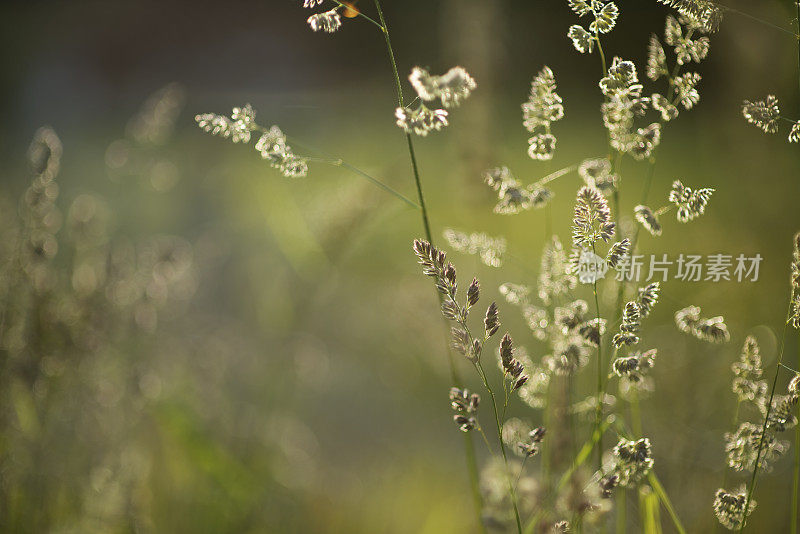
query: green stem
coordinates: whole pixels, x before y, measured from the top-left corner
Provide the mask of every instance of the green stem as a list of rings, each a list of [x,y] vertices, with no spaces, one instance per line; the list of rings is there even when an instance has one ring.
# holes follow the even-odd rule
[[[634,431],[635,435],[639,436],[643,435],[641,412],[640,408],[639,395],[637,390],[634,389],[630,391],[632,396],[631,403],[632,427]]]
[[[626,530],[626,507],[627,495],[624,489],[619,489],[617,495],[616,530],[617,534],[625,534]]]
[[[595,417],[595,430],[599,429],[601,423],[603,418],[603,403],[604,393],[603,370],[604,368],[602,354],[602,339],[598,341],[597,352],[597,401]],[[597,323],[598,329],[600,324],[600,316],[599,301],[597,289],[597,281],[593,281],[593,293],[595,302]],[[598,470],[602,470],[602,456],[603,452],[602,435],[600,435],[597,444],[597,460]],[[592,246],[593,253],[596,253],[594,243]]]
[[[641,204],[646,204],[647,200],[654,176],[656,161],[654,155],[650,155],[649,162],[642,195]],[[632,258],[635,254],[639,236],[641,229],[641,224],[637,224],[631,241],[630,252]],[[621,311],[625,288],[625,280],[621,280],[619,286],[617,300],[617,310]]]
[[[464,442],[467,467],[470,479],[471,490],[475,507],[476,521],[480,532],[485,533],[486,529],[482,519],[482,499],[480,491],[477,465],[477,461],[472,440],[470,434],[464,434]],[[396,96],[399,107],[404,107],[404,102],[402,86],[386,20],[379,0],[373,0],[379,17],[380,23],[362,14],[361,15],[378,27],[383,35],[392,69],[396,90]],[[410,134],[406,132],[406,139],[414,177],[425,236],[429,243],[434,244],[418,166],[412,138]],[[452,382],[458,387],[461,383],[452,352],[448,347],[447,353],[449,366]],[[338,0],[334,0],[337,4],[342,5]]]
[[[480,361],[478,361],[476,367],[486,389],[490,396],[494,413],[498,438],[500,444],[500,448],[504,463],[506,477],[508,484],[510,496],[514,511],[518,534],[522,534],[522,526],[517,503],[516,494],[513,484],[511,482],[505,445],[502,434],[503,424],[501,420],[497,406],[497,401],[494,393],[488,381]]]
[[[410,133],[406,133],[407,144],[417,191],[426,237],[433,244],[428,213],[423,194],[421,180],[412,137]],[[402,83],[400,78],[387,24],[381,7],[380,0],[373,0],[379,16],[380,24],[384,36],[389,57],[392,68],[396,89],[397,99],[399,107],[405,107],[402,87]]]
[[[524,471],[525,465],[528,458],[528,456],[527,456],[522,459],[519,473],[514,484],[514,485],[515,490],[517,488],[522,475]]]
[[[791,518],[790,522],[791,526],[790,534],[797,534],[798,530],[798,500],[800,484],[800,425],[796,425],[795,430],[795,440],[794,463],[792,494],[791,507]],[[800,414],[800,406],[798,409],[798,414]]]
[[[595,34],[595,39],[597,44],[599,55],[600,55],[603,74],[604,78],[608,73],[606,60],[603,48],[600,40],[598,31],[596,29]]]
[[[800,1],[795,0],[797,19],[797,32],[798,56],[797,55],[798,63],[798,87],[800,90]]]
[[[792,496],[790,521],[791,529],[791,534],[798,534],[798,499],[800,496],[800,423],[795,428],[795,444],[793,474]],[[798,82],[798,89],[800,89],[800,1],[795,0],[797,19],[797,40]],[[798,337],[798,362],[796,367],[800,370],[800,337]],[[798,403],[798,414],[800,417],[800,403]]]
[[[416,209],[420,209],[419,205],[406,197],[389,186],[371,176],[367,173],[339,159],[337,163],[331,163],[332,165],[339,166],[350,171],[351,172],[365,178],[381,189],[389,193]]]
[[[649,482],[661,502],[664,506],[670,516],[677,531],[681,534],[686,534],[686,531],[675,510],[670,499],[660,481],[655,473],[655,471],[651,469],[647,476]],[[619,435],[627,439],[631,439],[630,431],[625,426],[623,422],[619,420],[615,420],[614,425]]]
[[[479,477],[477,461],[473,442],[469,433],[464,433],[463,437],[465,452],[465,456],[470,483],[476,522],[480,532],[485,534],[486,530],[483,521],[482,513],[483,503],[479,483]],[[452,362],[452,355],[450,358]]]
[[[341,158],[332,156],[319,149],[314,147],[291,136],[285,137],[294,145],[319,155],[321,157],[312,156],[308,158],[309,160],[343,168],[357,175],[366,179],[373,184],[404,202],[415,209],[421,209],[419,205],[392,188],[366,172],[348,163]],[[266,128],[256,125],[255,130],[265,133],[269,131]]]
[[[420,208],[424,227],[427,239],[431,242],[432,237],[428,213],[423,193],[419,171],[412,138],[410,133],[406,133],[408,149],[412,165]]]
[[[656,159],[654,155],[649,158],[648,163],[649,163],[642,194],[641,203],[646,204],[652,184],[654,176],[656,163]]]
[[[380,22],[380,27],[385,39],[388,52],[394,75],[396,83],[398,103],[400,107],[404,106],[402,87],[398,71],[394,53],[388,29],[388,25],[385,18],[381,7],[380,0],[373,0],[379,16]]]
[[[797,534],[798,530],[798,499],[800,496],[800,423],[795,428],[795,446],[793,479],[791,509],[791,534]],[[798,337],[798,367],[800,367],[800,337]],[[798,415],[800,415],[800,403],[798,403]],[[798,10],[800,10],[800,4],[798,4]],[[800,25],[800,18],[798,22]]]
[[[648,480],[650,483],[659,499],[664,506],[670,516],[677,531],[681,534],[686,534],[686,531],[675,510],[670,499],[659,480],[654,471],[652,469],[648,475]]]
[[[478,429],[489,452],[493,455],[495,454],[487,437],[482,427],[478,425]]]
[[[743,532],[747,522],[749,506],[751,501],[755,486],[760,465],[760,462],[764,446],[764,440],[767,430],[770,415],[772,410],[773,400],[776,388],[781,365],[783,360],[786,336],[791,308],[790,306],[784,326],[779,356],[775,372],[762,428],[757,454],[750,483],[748,489],[744,509],[743,519],[738,532]]]
[[[713,3],[723,10],[749,19],[787,34],[797,37],[797,35],[793,31],[777,25],[765,20],[761,19],[750,14],[731,7],[725,6],[716,2],[711,2]]]
[[[586,441],[574,459],[570,467],[561,477],[552,494],[558,494],[569,481],[576,470],[586,462],[598,441],[606,431],[613,421],[613,414],[599,426],[601,427],[595,429],[590,439]],[[539,509],[526,524],[525,530],[525,534],[532,534],[545,511],[541,506]]]
[[[426,238],[433,246],[433,242],[428,213],[424,198],[419,170],[416,157],[412,138],[410,133],[406,133],[407,144],[418,196]],[[381,7],[380,0],[373,0],[378,13],[380,22],[379,26],[384,37],[393,73],[396,89],[397,102],[399,107],[404,107],[404,100],[402,87],[402,83],[400,78],[387,24]]]
[[[541,186],[551,182],[556,179],[569,173],[577,170],[579,165],[575,164],[574,165],[568,166],[548,174],[536,182],[536,186],[537,185]]]

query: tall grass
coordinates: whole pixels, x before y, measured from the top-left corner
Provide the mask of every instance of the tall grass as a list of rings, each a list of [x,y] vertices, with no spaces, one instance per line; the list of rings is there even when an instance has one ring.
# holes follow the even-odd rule
[[[474,335],[467,318],[482,292],[475,278],[461,301],[455,268],[434,241],[414,139],[447,128],[449,111],[470,95],[476,84],[463,67],[454,67],[440,76],[414,66],[408,78],[418,98],[408,103],[381,1],[373,0],[374,17],[352,3],[331,0],[335,7],[309,16],[311,30],[335,33],[342,25],[341,16],[361,18],[379,30],[385,43],[395,88],[397,125],[404,131],[425,239],[414,241],[414,251],[425,274],[434,279],[443,316],[452,323],[452,347],[472,364],[490,401],[496,435],[490,441],[479,420],[480,397],[464,388],[452,352],[448,351],[452,386],[450,398],[457,427],[465,433],[467,465],[479,528],[490,526],[522,531],[606,528],[610,522],[614,493],[618,491],[617,532],[625,532],[628,523],[626,489],[638,491],[642,524],[656,532],[660,505],[680,532],[686,531],[654,468],[656,464],[650,439],[645,437],[639,397],[652,389],[657,350],[637,350],[647,336],[646,319],[662,296],[659,281],[637,288],[636,261],[642,230],[657,239],[673,215],[678,224],[698,224],[716,190],[673,179],[668,189],[657,182],[656,155],[668,124],[699,104],[701,75],[691,67],[704,61],[725,12],[747,15],[709,0],[658,0],[678,12],[679,16],[667,15],[663,37],[652,37],[647,48],[647,66],[642,70],[624,57],[633,51],[619,51],[609,63],[602,41],[624,15],[614,1],[567,0],[566,4],[580,20],[565,32],[579,54],[598,54],[601,65],[598,99],[609,146],[606,159],[589,158],[525,185],[506,166],[488,170],[483,177],[498,198],[494,212],[503,216],[546,207],[545,229],[553,228],[550,183],[577,170],[582,183],[577,192],[572,220],[572,252],[567,256],[557,236],[546,236],[551,243],[544,256],[537,292],[546,310],[534,303],[532,286],[506,284],[500,289],[510,304],[519,306],[537,342],[544,342],[550,353],[537,362],[515,347],[507,333],[499,342],[497,363],[503,390],[502,402],[485,363],[493,356],[487,347],[500,326],[498,308],[494,302],[486,309],[483,335]],[[754,401],[764,413],[760,432],[747,422],[728,437],[729,464],[753,472],[745,494],[718,490],[713,508],[724,527],[743,529],[751,509],[751,498],[764,457],[778,455],[780,446],[769,450],[772,430],[794,425],[785,408],[797,400],[790,395],[777,410],[784,417],[775,424],[775,390],[784,355],[782,349],[770,391],[754,381]],[[546,431],[507,417],[507,409],[516,397],[537,411],[534,416],[557,427],[547,438],[576,442],[575,435],[559,437],[558,432],[590,436],[555,485],[551,447],[542,464],[545,499],[527,504],[518,492]],[[522,105],[524,126],[531,134],[527,153],[534,161],[551,161],[558,143],[553,125],[565,115],[553,71],[545,66],[533,78],[529,100]],[[723,318],[702,316],[700,307],[689,305],[674,312],[677,330],[706,343],[727,343],[731,337]],[[632,209],[635,228],[622,228],[621,166],[626,159],[645,162],[640,203]],[[458,250],[501,258],[505,240],[450,231],[444,236]],[[780,114],[774,96],[760,102],[745,102],[744,118],[768,132],[777,131]],[[476,459],[469,433],[479,431],[488,453],[503,465],[499,471],[485,471],[479,484]],[[574,401],[572,388],[592,357],[596,358],[595,389],[584,401]],[[295,154],[273,148],[285,142],[269,138],[259,151],[284,171]],[[567,385],[566,403],[557,409],[551,384],[563,379]],[[614,379],[620,396],[629,402],[628,416],[617,407],[607,385]],[[616,294],[616,305],[603,316],[599,297],[603,289]],[[235,143],[237,128],[252,131],[234,109],[229,130]],[[594,309],[574,294],[582,284],[590,285]],[[616,446],[604,448],[604,436],[610,427],[617,433]],[[577,414],[594,413],[592,425],[579,424]],[[649,207],[652,191],[660,191],[661,206]],[[209,117],[200,125],[210,130],[223,119]],[[665,80],[661,94],[645,86]],[[617,283],[602,283],[606,271],[613,274]],[[518,466],[511,461],[509,449],[523,458]],[[594,469],[585,469],[586,457],[594,454]],[[304,7],[315,8],[324,2],[305,0]],[[494,493],[480,489],[495,486],[504,490]]]

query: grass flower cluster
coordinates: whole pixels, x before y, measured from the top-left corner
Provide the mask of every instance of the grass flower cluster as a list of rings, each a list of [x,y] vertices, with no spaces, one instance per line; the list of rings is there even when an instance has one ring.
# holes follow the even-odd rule
[[[464,361],[450,359],[452,385],[449,398],[456,427],[463,432],[479,530],[495,529],[529,533],[602,530],[610,513],[616,511],[618,532],[625,532],[627,490],[637,489],[647,532],[657,532],[657,510],[664,508],[678,533],[686,531],[656,473],[660,445],[644,435],[638,395],[653,391],[657,378],[656,348],[639,349],[649,338],[647,322],[665,292],[659,281],[640,287],[623,276],[612,284],[604,273],[624,270],[638,250],[641,228],[652,237],[682,230],[682,224],[699,224],[716,189],[692,185],[701,177],[654,184],[657,153],[666,136],[666,126],[700,105],[702,75],[691,68],[702,63],[710,54],[711,34],[718,30],[726,8],[709,0],[657,0],[675,10],[666,16],[662,36],[653,35],[643,46],[647,61],[641,70],[628,50],[606,57],[606,38],[625,17],[617,2],[602,0],[566,0],[565,4],[579,20],[564,31],[577,53],[596,56],[602,68],[594,89],[608,143],[607,156],[591,157],[532,181],[523,181],[502,163],[484,172],[483,180],[493,192],[493,213],[510,216],[545,206],[546,229],[552,228],[551,183],[574,173],[579,179],[571,221],[572,251],[566,252],[558,235],[548,235],[537,279],[504,283],[498,291],[510,306],[517,307],[530,331],[516,336],[547,347],[537,356],[500,331],[500,309],[494,301],[473,319],[484,291],[476,277],[460,288],[456,268],[433,240],[413,140],[448,127],[449,113],[467,100],[478,84],[464,67],[456,66],[439,75],[415,65],[407,77],[416,97],[407,104],[381,1],[373,0],[374,18],[347,1],[305,0],[304,7],[322,9],[307,20],[312,30],[330,33],[341,29],[343,16],[375,25],[385,42],[396,88],[395,123],[405,134],[425,237],[413,241],[413,251],[424,274],[433,280],[443,316],[450,326],[450,346]],[[742,530],[756,503],[752,496],[758,472],[768,470],[790,446],[778,434],[797,426],[798,382],[795,378],[784,395],[775,395],[780,359],[772,386],[766,383],[757,340],[749,336],[733,369],[733,388],[738,404],[753,408],[756,422],[736,421],[724,438],[728,466],[737,472],[753,472],[751,481],[739,490],[718,489],[710,508],[724,527]],[[257,133],[256,150],[285,176],[305,176],[311,156],[295,156],[280,129],[258,127],[252,107],[235,108],[230,118],[208,114],[196,117],[203,130],[245,144]],[[525,151],[535,163],[553,160],[558,142],[552,127],[564,118],[566,105],[559,93],[554,70],[544,65],[533,75],[528,99],[521,104],[523,126],[530,134]],[[503,237],[447,229],[443,240],[455,251],[475,255],[488,267],[502,268],[510,244]],[[676,331],[715,345],[730,342],[731,336],[723,316],[705,317],[697,305],[673,310]],[[790,142],[800,139],[800,123],[783,118],[775,96],[743,104],[744,119],[768,133],[776,133],[781,120],[791,121]],[[623,185],[621,166],[627,158],[646,167],[643,178],[624,185],[626,191],[641,183],[641,201],[627,214],[618,201]],[[800,325],[800,238],[796,238],[787,325]],[[482,389],[481,396],[465,388],[457,368],[466,361]],[[470,436],[478,434],[490,457],[477,480],[478,462]],[[617,306],[601,306],[600,293],[605,283],[617,294]],[[519,400],[539,426],[507,413]],[[662,187],[663,206],[652,209],[647,203],[653,186]],[[585,373],[597,387],[580,391]],[[527,460],[541,457],[539,477]],[[664,216],[673,209],[678,226],[671,227]],[[617,436],[611,447],[604,438],[612,430]],[[625,215],[638,224],[619,225]],[[572,441],[572,457],[561,449]],[[579,450],[574,441],[585,438]]]

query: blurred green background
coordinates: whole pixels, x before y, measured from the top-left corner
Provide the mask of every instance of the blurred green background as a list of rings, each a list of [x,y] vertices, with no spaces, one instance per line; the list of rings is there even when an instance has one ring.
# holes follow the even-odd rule
[[[394,88],[382,36],[365,21],[348,19],[335,35],[311,33],[299,0],[257,2],[6,2],[0,9],[0,152],[3,225],[17,225],[18,201],[32,179],[25,153],[37,127],[50,124],[63,143],[57,205],[63,216],[53,266],[64,287],[74,286],[79,248],[69,238],[70,220],[86,199],[103,220],[101,251],[118,254],[145,296],[120,306],[103,299],[82,301],[91,324],[78,341],[61,327],[29,332],[26,360],[12,357],[3,343],[1,525],[5,532],[470,532],[474,529],[461,438],[451,421],[444,332],[430,282],[420,275],[409,245],[423,233],[417,212],[345,169],[313,163],[308,178],[289,180],[267,166],[252,149],[213,138],[195,127],[193,115],[251,103],[263,125],[278,124],[290,136],[365,170],[413,199],[415,194],[403,134],[393,125]],[[672,181],[717,188],[706,215],[686,227],[670,219],[661,238],[642,238],[643,253],[762,254],[761,277],[756,283],[669,283],[645,331],[647,344],[659,348],[653,395],[643,401],[644,429],[653,442],[656,469],[690,532],[708,532],[716,524],[710,506],[724,473],[723,434],[730,430],[734,402],[730,369],[747,334],[757,335],[767,367],[774,365],[787,300],[791,235],[800,228],[800,153],[781,136],[766,136],[740,118],[740,102],[775,93],[788,116],[799,117],[797,44],[792,35],[728,13],[701,71],[701,103],[664,129],[650,204],[664,204]],[[451,115],[451,126],[416,143],[436,239],[446,227],[506,236],[510,255],[501,270],[485,267],[474,257],[451,254],[463,278],[479,276],[487,299],[502,300],[496,288],[505,281],[534,284],[546,232],[543,210],[503,217],[492,213],[495,196],[481,181],[484,168],[505,164],[526,184],[562,167],[607,153],[606,136],[599,116],[598,57],[578,55],[564,34],[575,18],[564,1],[408,0],[384,5],[402,75],[418,64],[439,73],[456,64],[466,67],[479,83],[475,94]],[[519,106],[527,97],[531,77],[546,63],[555,71],[567,116],[553,128],[560,142],[553,162],[529,160]],[[652,0],[620,0],[621,19],[604,44],[607,54],[635,60],[642,74],[649,35],[662,32],[668,9]],[[753,532],[787,531],[792,453],[759,482]],[[702,307],[706,316],[725,315],[732,342],[713,347],[677,333],[671,314],[690,303]],[[554,183],[553,228],[566,243],[578,177],[574,173]],[[790,0],[725,2],[790,30],[794,24]],[[628,217],[640,196],[645,166],[626,159],[622,169],[622,208]],[[534,357],[546,350],[532,338],[516,310],[501,304],[503,324]],[[159,135],[145,136],[137,127],[157,100],[170,102]],[[175,287],[155,298],[149,279],[160,280],[166,268]],[[541,424],[541,413],[517,404],[511,414]],[[787,340],[788,360],[799,366],[797,333]],[[4,255],[14,248],[12,233],[4,230]],[[143,260],[154,250],[165,256],[154,263]],[[631,512],[630,528],[638,532],[638,518]]]

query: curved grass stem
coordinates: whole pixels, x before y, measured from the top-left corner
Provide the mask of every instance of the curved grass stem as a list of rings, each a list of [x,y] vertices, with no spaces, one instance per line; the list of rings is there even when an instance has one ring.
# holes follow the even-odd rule
[[[355,10],[357,11],[357,16],[362,18],[374,25],[380,29],[383,30],[384,27],[379,23],[359,10]],[[352,7],[345,5],[341,1],[337,0],[330,0],[335,3],[340,7],[347,9],[352,9]]]
[[[742,522],[739,529],[740,534],[743,531],[747,523],[748,512],[757,479],[762,455],[764,447],[764,439],[766,435],[769,420],[772,410],[774,396],[783,359],[785,346],[786,336],[791,310],[790,306],[786,319],[781,340],[781,347],[777,363],[762,427],[761,434],[752,476],[747,491]]]
[[[603,417],[603,406],[604,388],[603,373],[604,365],[602,355],[602,338],[598,341],[597,352],[597,403],[595,417],[595,431],[599,430]],[[600,319],[600,313],[599,302],[596,279],[593,283],[593,292],[595,303],[597,324],[599,329]],[[602,470],[602,456],[603,452],[602,435],[599,435],[597,443],[597,462],[598,470]],[[591,250],[596,254],[594,243]]]
[[[482,500],[479,485],[477,462],[473,443],[470,434],[464,434],[464,443],[467,468],[470,481],[470,486],[475,508],[477,527],[479,531],[485,533],[486,531],[482,518]],[[379,28],[384,37],[395,84],[398,107],[404,107],[404,100],[402,86],[392,45],[387,23],[379,0],[373,0],[380,22],[374,20],[359,12],[359,14]],[[406,133],[407,145],[413,173],[425,236],[429,243],[434,245],[427,207],[425,202],[417,160],[411,134]],[[447,354],[451,379],[454,385],[460,386],[461,382],[452,353],[448,346]],[[342,5],[338,0],[334,0],[337,4]],[[437,293],[440,300],[441,296]]]
[[[573,460],[570,467],[560,478],[556,486],[542,502],[547,502],[553,494],[558,494],[567,484],[577,469],[583,465],[590,456],[596,444],[614,421],[614,416],[610,415],[599,427],[595,429],[591,436],[583,445]],[[526,523],[524,534],[532,534],[546,510],[540,507]]]
[[[717,2],[711,2],[723,10],[754,21],[771,28],[793,36],[793,37],[800,38],[800,33],[796,33],[791,30],[777,25],[743,11],[723,5]]]
[[[686,534],[686,530],[677,514],[671,501],[654,471],[651,470],[648,475],[648,479],[656,494],[672,520],[675,527],[679,534]]]
[[[791,534],[798,534],[798,498],[800,498],[800,423],[795,428],[795,449],[794,454],[793,477],[791,509],[790,522]],[[797,35],[797,45],[798,87],[800,91],[800,1],[795,0],[796,11]],[[796,367],[800,369],[800,336],[798,339],[798,358]],[[798,403],[798,415],[800,418],[800,403]]]
[[[653,489],[659,500],[666,510],[671,519],[676,530],[681,534],[685,534],[687,532],[675,510],[671,500],[656,474],[655,470],[651,469],[647,476],[648,481]],[[619,435],[627,439],[631,439],[630,431],[627,429],[622,421],[614,420],[615,427]]]
[[[800,423],[795,428],[795,439],[794,462],[791,506],[790,525],[790,530],[791,534],[797,534],[798,530],[798,497],[800,497]],[[800,415],[800,405],[798,408],[798,415]],[[800,342],[797,344],[800,346]],[[800,350],[799,355],[800,358]]]
[[[495,418],[497,432],[501,453],[504,463],[506,479],[507,479],[509,491],[515,517],[518,534],[522,534],[522,526],[520,517],[518,507],[515,489],[511,481],[506,450],[502,435],[503,425],[498,409],[496,396],[488,381],[480,361],[477,361],[476,367],[483,382],[484,386],[489,394],[492,402],[492,406]]]

